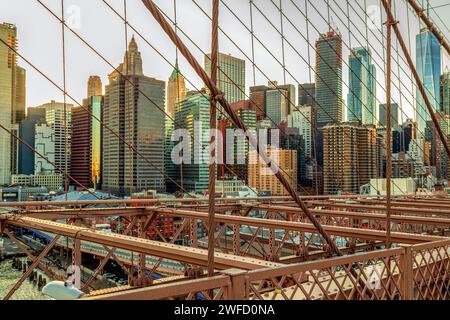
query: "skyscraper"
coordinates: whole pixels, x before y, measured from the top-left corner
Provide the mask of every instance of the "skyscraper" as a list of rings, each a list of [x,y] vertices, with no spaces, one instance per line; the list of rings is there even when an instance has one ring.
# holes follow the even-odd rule
[[[316,81],[317,123],[319,127],[323,126],[329,123],[339,122],[343,121],[342,79],[342,36],[331,31],[325,34],[322,34],[316,44]]]
[[[170,176],[176,182],[176,168],[171,159],[171,153],[174,145],[171,139],[172,134],[176,127],[179,127],[174,122],[175,115],[179,110],[181,102],[187,94],[187,90],[185,84],[185,80],[178,67],[178,63],[177,62],[168,80],[167,87],[167,98],[166,111],[167,115],[165,121],[165,168],[166,174]],[[175,185],[173,181],[167,178],[166,183],[167,192],[171,192],[180,191],[178,186]]]
[[[100,77],[98,76],[90,76],[88,80],[88,93],[87,98],[89,98],[93,96],[102,96],[103,92],[102,81]]]
[[[101,119],[103,100],[103,96],[91,96],[83,101],[83,106],[76,107],[72,108],[72,130],[71,153],[71,176],[82,184],[88,187],[100,188],[101,176],[101,158],[102,128],[100,122],[96,119]]]
[[[370,49],[364,48],[356,48],[351,50],[351,53],[349,57],[349,64],[350,68],[349,73],[349,83],[348,104],[348,117],[349,121],[359,121],[365,125],[376,125],[376,71],[375,66],[372,62],[372,58]]]
[[[227,54],[219,53],[218,56],[218,62],[217,85],[220,91],[222,91],[227,101],[231,104],[245,99],[245,60],[240,59]],[[211,54],[205,55],[205,69],[208,75],[211,75]]]
[[[366,184],[377,175],[376,165],[377,161],[377,138],[376,131],[374,126],[361,126],[356,122],[347,122],[349,123],[333,124],[328,125],[323,128],[323,150],[324,154],[323,159],[323,168],[324,190],[325,194],[334,195],[343,192],[358,194],[362,185]]]
[[[266,118],[266,92],[268,89],[268,87],[264,85],[260,85],[258,86],[254,86],[250,87],[250,99],[254,102],[256,110],[257,119],[262,120]]]
[[[401,144],[400,152],[405,152],[409,151],[409,148],[412,140],[415,140],[417,137],[417,122],[415,122],[411,119],[407,119],[402,125]]]
[[[249,155],[249,168],[248,170],[249,174],[248,183],[251,188],[254,188],[259,191],[270,191],[272,195],[287,195],[289,194],[273,173],[267,166],[267,165],[261,158],[255,150],[252,150]],[[292,187],[296,189],[297,183],[297,150],[284,150],[272,147],[268,147],[266,151],[267,155],[274,161],[281,170]]]
[[[21,121],[25,118],[26,108],[26,70],[17,65],[16,64],[13,79],[13,105],[11,117],[12,117],[12,125],[11,129],[15,136],[19,136],[19,125]],[[18,174],[19,160],[19,151],[20,141],[17,139],[11,138],[11,174]]]
[[[35,148],[36,125],[39,123],[45,123],[45,108],[28,108],[28,113],[26,118],[22,120],[19,126],[19,135],[20,139],[29,145],[33,148]],[[35,153],[31,150],[24,144],[20,143],[18,147],[19,147],[19,156],[18,173],[20,174],[31,175],[35,174]]]
[[[432,32],[425,28],[424,27],[416,37],[416,66],[420,79],[424,86],[427,96],[430,101],[432,108],[434,112],[439,111],[440,106],[439,99],[439,82],[441,74],[441,47],[439,42]],[[416,120],[418,124],[419,132],[423,133],[426,127],[426,121],[432,119],[422,96],[419,90],[417,88],[416,113]]]
[[[295,85],[290,84],[286,84],[280,85],[276,82],[274,82],[274,86],[279,89],[281,90],[285,90],[286,91],[287,107],[287,113],[289,114],[295,110],[296,108],[296,90]]]
[[[281,136],[281,148],[285,150],[295,150],[297,154],[297,169],[296,167],[297,175],[297,183],[301,185],[306,185],[310,186],[312,181],[307,179],[306,174],[305,148],[304,137],[300,134],[300,130],[297,128],[290,127],[288,128],[283,128],[283,133]],[[297,186],[292,186],[296,189],[297,189]]]
[[[446,71],[441,75],[440,80],[440,111],[447,115],[450,115],[450,71]]]
[[[183,188],[189,192],[201,192],[208,189],[209,173],[209,131],[210,105],[208,96],[200,92],[192,91],[181,101],[179,110],[175,115],[175,122],[180,125],[180,128],[185,129],[189,135],[189,142],[186,146],[189,150],[183,149],[183,157],[187,157],[186,162],[182,166],[183,169],[182,174],[180,165],[177,166],[177,173],[176,175],[179,185],[183,179]]]
[[[176,65],[168,81],[167,86],[167,106],[166,111],[168,115],[173,118],[175,113],[175,108],[176,104],[180,102],[187,94],[187,90],[185,84],[185,78],[181,73],[178,67],[178,62]]]
[[[227,164],[226,171],[229,176],[236,176],[242,180],[247,181],[248,177],[248,154],[250,149],[248,140],[245,137],[240,130],[233,130],[236,129],[232,122],[228,120],[226,125],[229,130],[223,138],[225,147],[223,151],[224,157],[223,157]],[[244,100],[233,104],[231,106],[238,116],[243,122],[246,128],[252,132],[252,134],[256,135],[256,109],[254,104],[249,100]],[[228,156],[233,155],[233,158]]]
[[[122,64],[109,75],[109,83],[105,88],[103,115],[103,122],[117,134],[121,139],[110,131],[105,129],[103,133],[103,157],[102,188],[106,191],[120,195],[128,195],[133,192],[151,189],[159,191],[165,191],[164,160],[164,139],[165,119],[163,111],[165,107],[165,82],[152,78],[144,76],[143,72],[141,55],[134,37],[130,42]],[[135,151],[130,146],[134,147]]]
[[[16,65],[15,75],[14,82],[14,103],[12,113],[12,124],[19,124],[25,117],[26,111],[26,70],[21,67]]]
[[[70,171],[70,147],[72,135],[71,134],[72,109],[73,105],[71,104],[66,104],[65,117],[64,114],[64,103],[60,103],[53,101],[52,102],[42,105],[41,108],[45,108],[45,120],[48,125],[52,126],[55,131],[55,164],[62,170],[64,170],[67,162],[67,167]],[[55,172],[59,172],[56,168]]]
[[[450,178],[447,174],[448,169],[450,169],[448,165],[449,160],[450,160],[447,156],[445,149],[440,139],[438,138],[432,140],[435,145],[436,164],[437,178]],[[448,141],[450,141],[450,115],[443,113],[445,112],[441,112],[436,114],[438,119],[439,119],[440,125]],[[436,132],[434,129],[433,135],[436,136]],[[441,102],[442,104],[442,99]]]
[[[16,73],[16,57],[15,53],[2,43],[0,45],[0,123],[5,127],[9,129],[12,123],[12,115],[14,108],[14,80]],[[0,185],[10,184],[11,176],[11,138],[8,132],[0,129]],[[13,48],[17,48],[17,30],[15,26],[11,24],[4,23],[0,25],[0,38]]]
[[[49,163],[44,159],[38,156],[35,157],[38,164],[37,171],[34,173],[64,173],[67,163],[67,169],[70,170],[71,119],[73,104],[66,104],[66,111],[64,117],[64,103],[60,102],[52,101],[37,107],[45,110],[45,123],[38,124],[36,128],[36,146],[50,149],[50,144],[53,151],[48,152],[53,154],[53,161],[56,167]],[[41,172],[40,167],[46,168]]]
[[[382,127],[386,127],[387,123],[387,105],[385,104],[380,104],[379,107],[378,125]],[[398,128],[399,123],[398,120],[398,112],[399,108],[397,103],[392,103],[391,106],[391,127],[395,129]]]
[[[34,158],[34,174],[44,175],[51,174],[55,173],[56,169],[53,164],[55,161],[55,131],[54,127],[50,125],[45,122],[41,122],[36,124],[35,129],[35,149],[37,153]]]
[[[315,83],[303,83],[305,84],[300,84],[298,87],[298,105],[301,106],[311,106],[314,108],[315,104],[316,92],[316,87]]]
[[[283,122],[287,122],[287,117],[289,113],[289,106],[290,102],[288,98],[289,97],[288,90],[278,87],[277,82],[269,82],[269,87],[266,93],[266,114],[268,118],[272,121],[272,126],[280,125]]]
[[[298,111],[293,111],[288,117],[288,128],[295,128],[299,129],[299,133],[303,138],[303,153],[305,158],[299,160],[306,162],[305,171],[305,176],[304,178],[312,181],[313,177],[314,169],[313,144],[313,140],[315,137],[315,133],[313,136],[313,127],[314,115],[313,106],[304,106],[298,107]],[[298,158],[300,158],[300,154],[298,152]]]

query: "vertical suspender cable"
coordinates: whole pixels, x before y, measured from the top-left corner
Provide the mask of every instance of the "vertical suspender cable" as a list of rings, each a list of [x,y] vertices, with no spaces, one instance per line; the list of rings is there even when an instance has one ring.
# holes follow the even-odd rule
[[[134,125],[132,127],[132,107],[134,107],[134,99],[130,99],[131,92],[128,91],[127,86],[127,81],[125,81],[124,88],[124,108],[128,110],[124,110],[127,118],[128,130],[128,139],[130,145],[134,144],[133,142],[134,138],[134,134],[132,133]],[[134,75],[134,70],[129,70],[130,64],[130,53],[128,49],[128,23],[127,0],[123,0],[124,14],[125,21],[124,24],[125,56],[125,75],[126,79],[130,79],[130,72]],[[128,172],[129,176],[128,178],[130,197],[133,193],[134,179],[134,158],[133,151],[130,146],[128,149],[128,164],[129,168]],[[124,171],[124,175],[126,174]],[[129,105],[132,104],[133,106]],[[125,137],[126,140],[126,134]]]
[[[279,9],[280,17],[281,36],[282,56],[283,72],[283,76],[284,84],[287,84],[286,75],[286,71],[285,52],[285,48],[284,41],[285,43],[284,30],[283,20],[282,5],[282,0],[280,0],[280,5]],[[291,99],[293,98],[291,97],[290,97]],[[290,106],[289,109],[290,111]]]
[[[208,218],[208,276],[213,276],[214,272],[215,222],[215,200],[216,160],[216,129],[217,125],[216,120],[216,104],[217,106],[216,98],[211,90],[210,103],[210,153],[209,176],[209,195]],[[218,49],[218,39],[219,17],[219,0],[213,0],[212,19],[212,30],[211,53],[211,81],[215,86],[217,83]]]
[[[252,55],[252,59],[253,85],[256,86],[256,74],[255,57],[254,38],[253,16],[253,0],[251,0],[249,1],[250,19],[251,37]],[[263,108],[265,107],[264,105]]]
[[[180,162],[180,193],[184,192],[183,191],[183,151],[181,150],[179,154],[180,159],[179,164]],[[178,33],[178,29],[177,10],[176,0],[174,0],[174,27],[176,35]],[[181,102],[179,92],[180,92],[180,88],[178,78],[176,82],[177,87],[176,94],[176,98],[174,108],[175,108],[174,112],[176,109],[176,105]],[[176,61],[175,66],[177,73],[177,78],[179,75],[179,67],[178,63],[179,57],[179,52],[177,47],[175,45]],[[179,117],[180,119],[177,125],[178,128],[181,128],[181,117]],[[174,117],[175,119],[175,115],[171,115],[173,119]],[[174,122],[174,127],[175,125],[175,120]]]
[[[387,19],[386,28],[387,26],[386,55],[386,82],[386,150],[386,218],[387,216],[386,225],[386,249],[391,247],[391,181],[392,157],[391,136],[392,135],[391,128],[391,59],[391,50],[392,46],[391,39],[392,34],[391,29],[393,24],[395,23],[390,16]],[[391,0],[387,0],[389,8],[391,7]]]
[[[62,21],[61,26],[62,48],[62,65],[63,75],[64,105],[63,109],[64,115],[63,114],[64,127],[64,176],[65,174],[64,180],[64,184],[65,200],[68,201],[68,186],[69,180],[67,179],[68,173],[68,150],[67,117],[67,94],[66,71],[66,63],[65,40],[65,15],[64,0],[61,0],[61,13],[62,17],[61,18]]]
[[[317,110],[316,111],[317,106],[311,106],[311,122],[310,120],[311,128],[311,134],[316,135],[311,137],[312,146],[313,150],[312,151],[314,159],[309,159],[313,161],[313,172],[315,180],[313,186],[315,190],[316,195],[319,195],[318,167],[317,154],[317,124],[316,120],[317,118],[316,114]],[[310,43],[310,36],[308,12],[308,7],[309,1],[305,0],[305,12],[306,32],[307,44],[308,66],[311,66],[311,55],[309,43]],[[308,67],[309,84],[311,87],[312,81],[312,68]],[[312,100],[315,101],[315,95]],[[311,94],[315,94],[315,90]]]

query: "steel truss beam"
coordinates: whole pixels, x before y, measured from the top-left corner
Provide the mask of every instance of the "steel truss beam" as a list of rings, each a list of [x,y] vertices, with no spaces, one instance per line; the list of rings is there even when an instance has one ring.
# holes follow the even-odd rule
[[[257,227],[280,229],[287,231],[294,231],[312,233],[316,233],[315,227],[311,223],[306,223],[278,220],[245,217],[220,214],[216,216],[216,221],[220,223],[243,225]],[[324,225],[324,229],[331,234],[337,236],[367,240],[381,241],[385,241],[385,232],[376,230],[363,229],[343,227]],[[397,243],[413,244],[446,239],[442,237],[423,235],[392,232],[392,240]],[[192,211],[180,210],[169,208],[164,208],[156,209],[152,208],[152,210],[160,214],[171,215],[175,217],[181,217],[187,219],[195,219],[205,221],[208,217],[206,213]]]
[[[1,207],[13,207],[17,208],[26,207],[33,207],[37,208],[42,207],[67,207],[82,208],[89,205],[139,205],[144,206],[162,204],[190,204],[192,205],[201,203],[206,204],[208,203],[208,198],[163,198],[161,199],[139,199],[125,200],[127,199],[95,200],[69,201],[32,201],[10,202],[5,202],[1,203]],[[292,198],[288,196],[273,196],[269,197],[254,197],[226,198],[215,198],[216,203],[227,203],[239,201],[281,201],[292,200]],[[366,196],[348,195],[342,196],[299,196],[299,198],[303,200],[336,199],[351,199],[364,197]]]
[[[311,212],[315,214],[320,216],[339,217],[347,218],[372,220],[383,221],[387,221],[386,215],[382,214],[353,212],[345,211],[321,210],[311,210]],[[392,223],[393,222],[400,223],[417,224],[439,226],[450,227],[450,219],[446,218],[434,218],[414,216],[396,215],[392,215],[390,219]],[[288,213],[293,214],[299,214],[299,212],[296,208],[279,206],[258,206],[254,208],[263,210]]]
[[[80,240],[87,241],[113,247],[149,255],[200,266],[207,266],[207,250],[189,247],[155,241],[116,234],[97,231],[90,229],[60,223],[25,217],[19,217],[12,215],[4,222],[8,225],[35,229]],[[236,267],[247,270],[270,267],[275,267],[280,266],[280,264],[263,261],[261,260],[235,256],[221,253],[215,253],[215,268],[220,269],[226,269]]]

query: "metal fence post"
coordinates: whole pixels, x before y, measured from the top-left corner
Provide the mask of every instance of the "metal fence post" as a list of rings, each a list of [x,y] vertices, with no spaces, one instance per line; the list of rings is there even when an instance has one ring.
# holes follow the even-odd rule
[[[230,277],[230,287],[228,291],[228,295],[227,300],[247,300],[247,285],[246,276],[248,272],[244,270],[238,269],[229,269],[221,272],[222,274]]]
[[[402,244],[398,246],[403,247],[404,251],[400,256],[400,260],[399,264],[400,268],[401,283],[400,287],[401,291],[401,300],[410,300],[414,299],[414,293],[413,295],[414,290],[413,281],[413,265],[412,246]]]

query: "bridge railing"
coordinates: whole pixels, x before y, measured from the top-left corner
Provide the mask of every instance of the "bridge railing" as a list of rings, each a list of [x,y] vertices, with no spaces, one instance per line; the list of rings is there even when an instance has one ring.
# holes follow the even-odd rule
[[[411,259],[411,263],[405,271],[405,275],[408,280],[409,285],[407,294],[409,298],[419,300],[448,300],[450,297],[450,240],[443,240],[429,243],[414,245],[410,247],[406,247],[406,256]]]
[[[450,287],[450,240],[446,240],[416,245],[402,245],[395,248],[356,254],[333,258],[288,265],[276,268],[247,271],[238,269],[223,270],[220,275],[214,277],[173,283],[133,290],[97,298],[104,299],[170,299],[193,300],[199,299],[214,300],[373,300],[448,299]]]
[[[84,300],[161,300],[172,300],[176,299],[187,300],[226,300],[231,299],[232,295],[230,291],[232,287],[230,285],[230,277],[226,275],[220,275],[208,278],[185,281],[163,284],[155,286],[131,290],[115,293],[96,296],[88,296],[81,299]]]
[[[269,270],[258,270],[249,272],[248,276],[246,298],[252,300],[362,300],[371,299],[375,300],[392,299],[401,299],[403,295],[402,288],[402,265],[405,264],[403,247],[393,249],[376,251],[323,260],[302,263]]]

